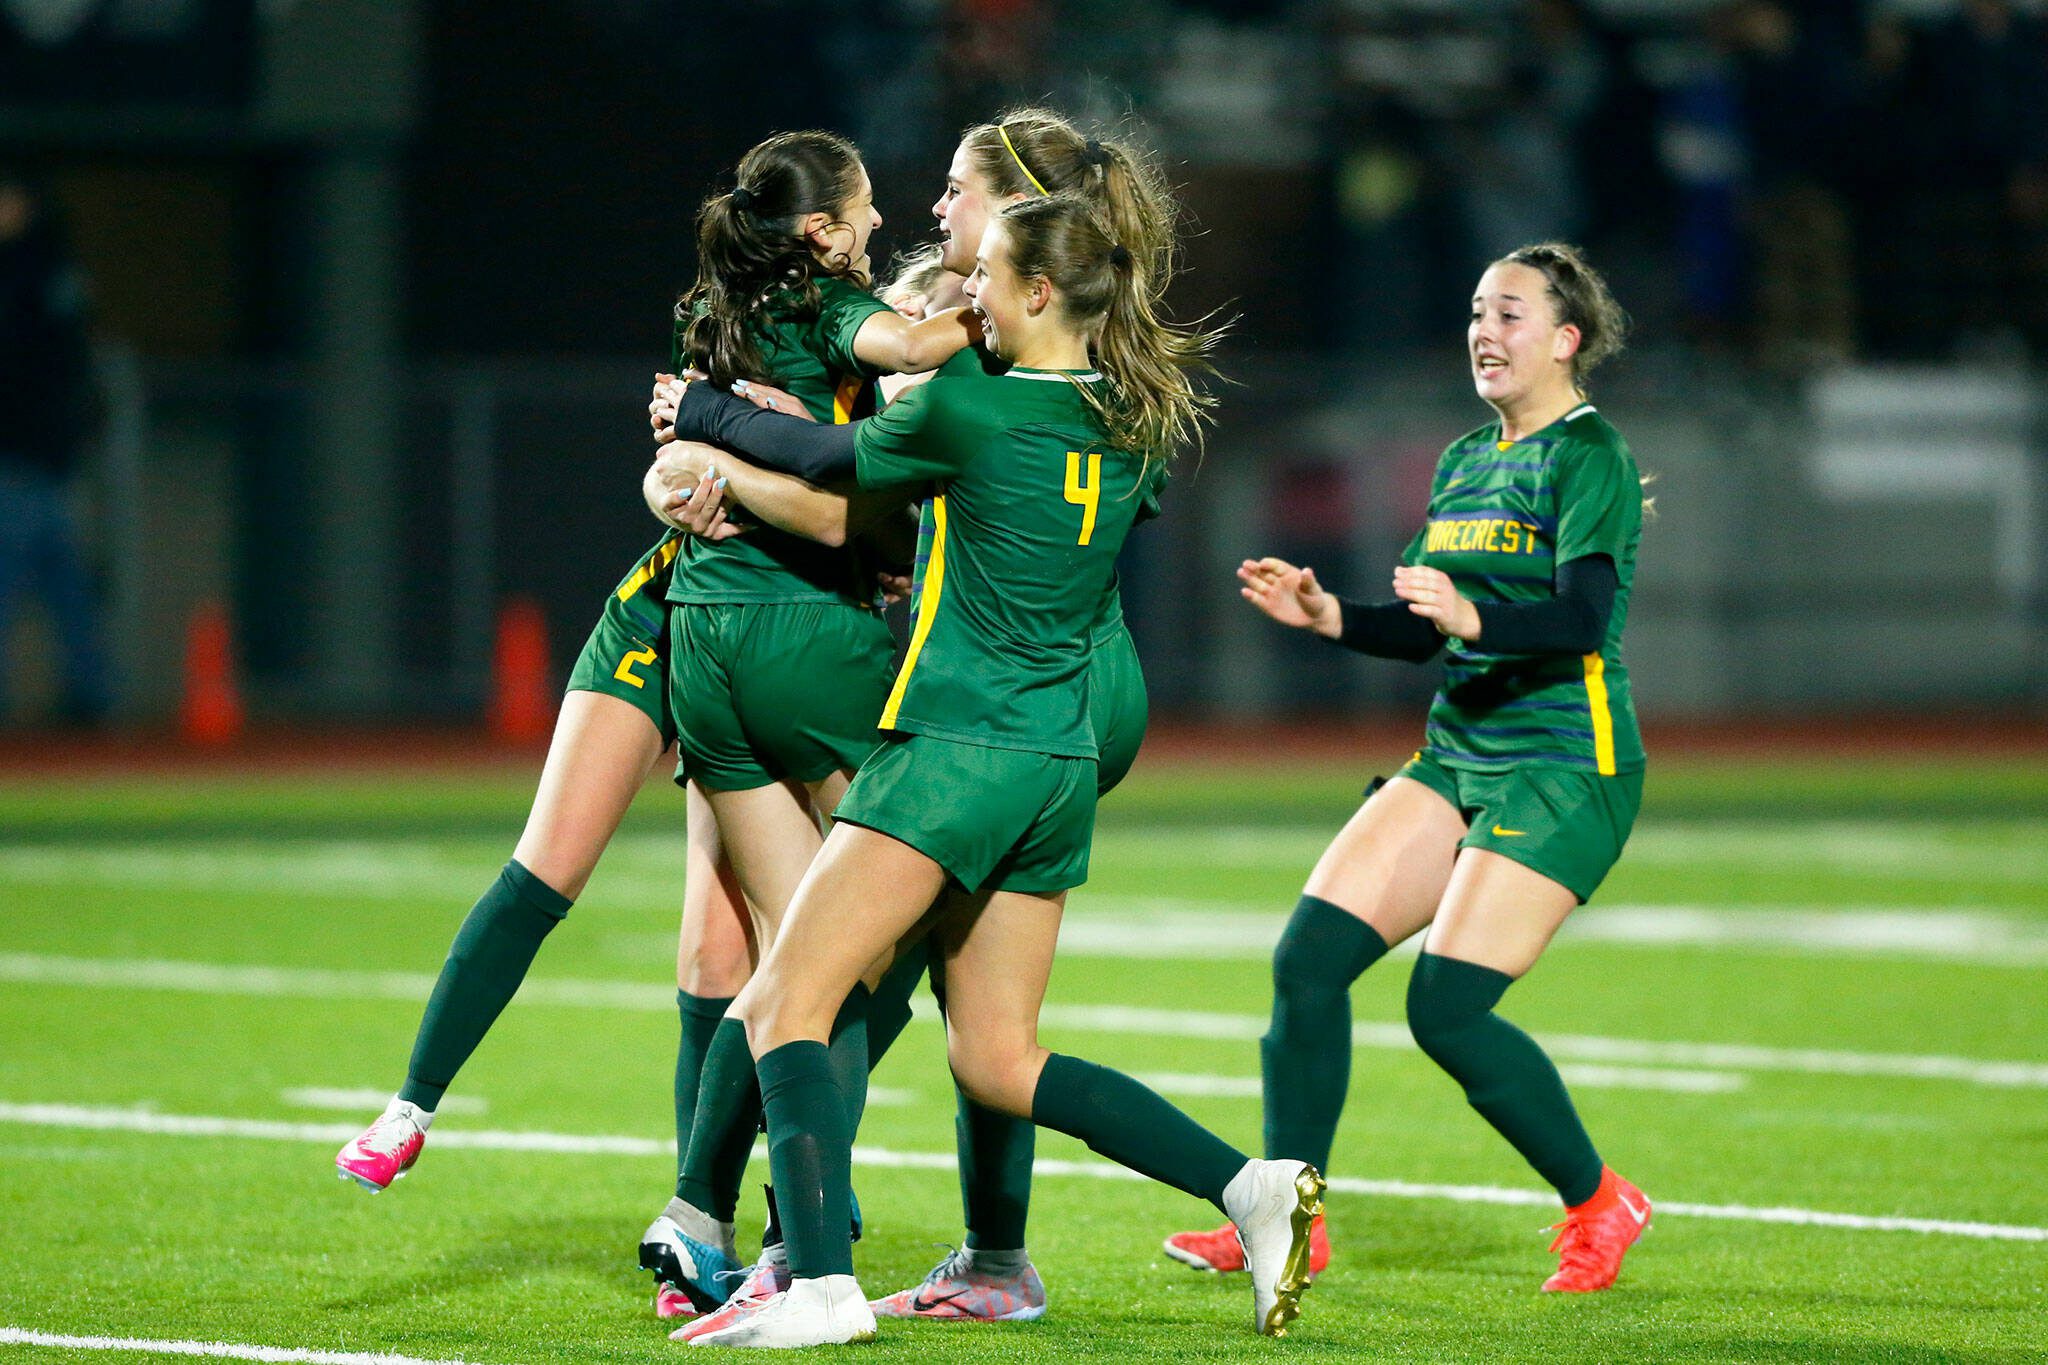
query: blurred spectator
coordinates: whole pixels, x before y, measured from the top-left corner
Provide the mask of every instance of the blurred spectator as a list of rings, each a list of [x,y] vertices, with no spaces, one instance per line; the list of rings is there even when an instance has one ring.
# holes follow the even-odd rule
[[[72,723],[96,724],[109,710],[110,690],[99,621],[68,496],[96,416],[97,395],[86,328],[84,283],[71,261],[60,225],[44,194],[26,177],[0,167],[0,708],[9,700],[6,665],[12,653],[14,608],[27,592],[36,592],[48,606],[62,659],[61,716]]]
[[[1928,79],[1941,96],[1926,107],[1940,132],[1939,178],[1948,220],[1938,226],[1946,243],[1967,244],[1966,250],[1945,252],[1967,276],[1947,282],[1963,306],[1956,322],[1965,339],[1985,347],[2015,338],[2024,319],[2037,346],[2043,341],[2041,261],[2044,229],[2048,229],[2048,30],[2004,0],[1965,0],[1957,14],[1928,35]]]
[[[1581,239],[1589,219],[1587,196],[1575,148],[1590,117],[1602,99],[1607,77],[1605,58],[1578,0],[1533,0],[1519,16],[1504,81],[1497,86],[1498,105],[1481,120],[1464,166],[1461,195],[1468,232],[1469,269],[1536,240]]]

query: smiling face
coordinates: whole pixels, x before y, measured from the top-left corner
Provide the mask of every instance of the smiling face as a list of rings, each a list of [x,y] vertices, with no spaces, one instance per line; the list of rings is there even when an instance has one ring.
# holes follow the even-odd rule
[[[984,234],[994,213],[1025,196],[998,194],[974,167],[970,147],[964,142],[956,148],[948,172],[946,189],[931,208],[939,224],[944,269],[962,277],[974,270]]]
[[[1498,410],[1512,410],[1574,390],[1572,362],[1581,337],[1577,326],[1558,326],[1546,276],[1533,267],[1503,261],[1486,270],[1473,297],[1468,332],[1468,357],[1477,394]]]
[[[1012,268],[1006,231],[1000,222],[991,221],[979,232],[980,248],[963,288],[983,327],[985,344],[992,353],[1006,360],[1015,360],[1026,335],[1048,300],[1049,287],[1042,278],[1024,279]]]
[[[809,238],[817,255],[828,264],[836,266],[842,262],[864,274],[869,271],[868,245],[872,233],[883,221],[873,202],[873,187],[863,166],[859,171],[857,188],[851,197],[834,210],[832,219],[810,229]]]

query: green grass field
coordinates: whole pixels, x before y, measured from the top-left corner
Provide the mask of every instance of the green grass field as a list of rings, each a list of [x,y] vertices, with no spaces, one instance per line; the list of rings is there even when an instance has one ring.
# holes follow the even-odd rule
[[[1539,1296],[1551,1213],[1533,1176],[1401,1034],[1406,956],[1381,964],[1354,992],[1360,1039],[1329,1204],[1338,1257],[1285,1342],[1254,1338],[1244,1282],[1193,1274],[1160,1255],[1163,1234],[1219,1220],[1178,1192],[1125,1180],[1068,1138],[1042,1135],[1031,1244],[1052,1296],[1043,1322],[987,1327],[887,1323],[873,1359],[1885,1360],[2042,1359],[2048,1316],[2048,765],[1904,761],[1670,763],[1658,769],[1628,857],[1503,1010],[1553,1047],[1604,1155],[1659,1201],[1658,1220],[1611,1293],[1563,1301]],[[415,1173],[376,1199],[334,1178],[330,1159],[400,1080],[421,1003],[457,922],[510,850],[531,782],[491,772],[0,782],[0,1330],[0,1354],[22,1359],[162,1359],[149,1349],[85,1350],[34,1343],[24,1333],[406,1355],[497,1364],[672,1359],[633,1259],[637,1235],[668,1191],[679,798],[653,787],[517,1000],[460,1079]],[[1363,767],[1176,767],[1148,761],[1103,810],[1092,883],[1074,897],[1046,1016],[1048,1044],[1145,1075],[1226,1136],[1256,1150],[1258,1054],[1270,945],[1310,863],[1353,805]],[[870,1230],[857,1255],[864,1286],[877,1294],[916,1279],[959,1234],[949,1088],[937,1025],[923,1016],[877,1075],[855,1174]],[[563,1138],[516,1151],[519,1133]]]

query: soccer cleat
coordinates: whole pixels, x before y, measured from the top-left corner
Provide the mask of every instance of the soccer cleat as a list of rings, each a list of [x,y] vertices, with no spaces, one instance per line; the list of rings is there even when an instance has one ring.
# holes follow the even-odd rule
[[[1226,1186],[1223,1201],[1243,1243],[1245,1266],[1252,1280],[1255,1328],[1261,1335],[1282,1336],[1299,1312],[1299,1299],[1310,1285],[1310,1236],[1313,1223],[1323,1209],[1324,1180],[1314,1167],[1299,1161],[1253,1159]]]
[[[769,1301],[789,1288],[792,1281],[786,1260],[770,1261],[763,1259],[750,1268],[741,1284],[723,1306],[671,1333],[670,1340],[687,1341],[704,1333],[723,1329],[751,1316]]]
[[[1164,1241],[1164,1251],[1172,1258],[1198,1270],[1222,1273],[1238,1272],[1244,1269],[1243,1247],[1234,1224],[1228,1223],[1214,1230],[1175,1233]],[[1311,1278],[1327,1269],[1332,1255],[1324,1215],[1318,1214],[1311,1224],[1309,1271]]]
[[[721,1223],[680,1199],[673,1199],[644,1232],[639,1247],[639,1265],[652,1272],[658,1283],[667,1285],[683,1293],[698,1312],[707,1312],[720,1306],[728,1296],[731,1283],[741,1269],[734,1252],[734,1230],[731,1224]]]
[[[425,1130],[415,1117],[417,1110],[409,1103],[395,1102],[369,1128],[342,1148],[335,1158],[339,1178],[352,1179],[373,1193],[381,1192],[406,1173],[417,1160],[425,1141]]]
[[[930,1320],[1024,1321],[1040,1319],[1046,1309],[1046,1295],[1042,1279],[1029,1261],[1016,1273],[995,1273],[975,1268],[971,1252],[964,1249],[951,1252],[920,1284],[871,1302],[872,1311],[880,1318],[920,1318]]]
[[[658,1319],[667,1320],[697,1316],[699,1311],[686,1294],[669,1284],[656,1282],[654,1296],[654,1310]]]
[[[1613,1285],[1626,1252],[1648,1227],[1652,1211],[1650,1202],[1636,1186],[1604,1167],[1601,1184],[1594,1197],[1567,1212],[1565,1220],[1552,1226],[1560,1231],[1549,1249],[1560,1254],[1560,1268],[1543,1283],[1542,1291],[1572,1293],[1599,1291]]]
[[[876,1319],[852,1274],[793,1280],[789,1289],[768,1299],[758,1310],[730,1326],[689,1336],[689,1345],[785,1349],[822,1345],[872,1341],[877,1336]]]

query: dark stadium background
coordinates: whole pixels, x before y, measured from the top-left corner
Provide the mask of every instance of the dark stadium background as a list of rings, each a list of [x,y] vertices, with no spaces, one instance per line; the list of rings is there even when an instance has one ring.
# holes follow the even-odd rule
[[[1636,344],[1594,387],[1658,482],[1629,636],[1642,711],[1656,725],[1919,713],[2039,722],[2048,696],[2042,363],[2048,342],[2048,35],[2037,6],[1914,0],[1808,3],[1039,0],[781,0],[729,5],[626,0],[93,3],[0,11],[0,164],[48,191],[91,283],[101,404],[75,484],[110,648],[114,731],[161,734],[177,716],[195,616],[223,604],[253,726],[478,723],[502,605],[524,596],[544,611],[555,687],[608,587],[653,532],[638,498],[647,378],[664,359],[668,303],[691,276],[693,210],[746,146],[772,129],[822,124],[852,134],[868,153],[888,251],[919,243],[957,130],[1015,101],[1138,123],[1169,161],[1200,224],[1175,301],[1184,316],[1220,306],[1240,315],[1221,427],[1128,556],[1128,602],[1162,716],[1237,722],[1330,712],[1412,723],[1431,678],[1283,638],[1237,606],[1228,568],[1249,551],[1309,560],[1335,585],[1373,595],[1418,514],[1429,463],[1445,441],[1486,418],[1462,372],[1462,292],[1492,255],[1551,234],[1583,242],[1638,320]],[[7,642],[13,723],[34,728],[55,710],[56,625],[28,609]]]

